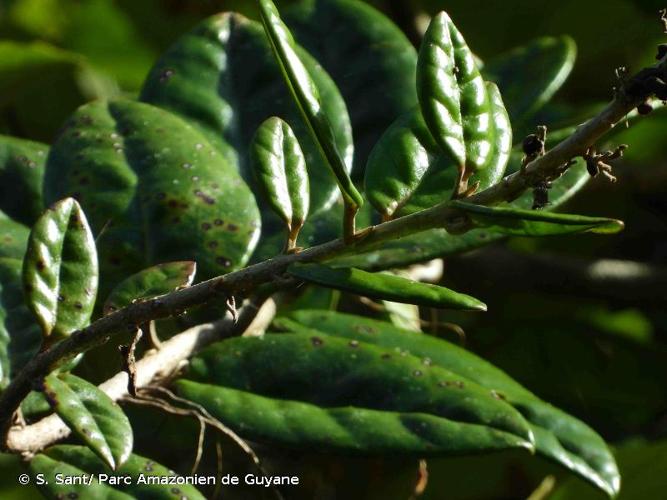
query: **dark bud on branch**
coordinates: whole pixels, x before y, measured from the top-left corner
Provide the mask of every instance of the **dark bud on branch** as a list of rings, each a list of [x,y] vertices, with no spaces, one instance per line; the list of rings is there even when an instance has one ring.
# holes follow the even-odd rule
[[[535,155],[544,149],[544,142],[535,134],[529,134],[523,141],[523,152],[527,155]]]
[[[549,205],[549,190],[552,186],[551,182],[545,181],[540,181],[534,185],[533,190],[533,201],[532,210],[540,210]]]
[[[585,159],[588,172],[592,177],[596,177],[600,172],[612,182],[616,182],[616,177],[612,173],[612,167],[606,162],[622,157],[625,150],[628,146],[624,144],[622,144],[612,151],[607,151],[600,154],[597,153],[594,147],[589,148],[583,158]]]

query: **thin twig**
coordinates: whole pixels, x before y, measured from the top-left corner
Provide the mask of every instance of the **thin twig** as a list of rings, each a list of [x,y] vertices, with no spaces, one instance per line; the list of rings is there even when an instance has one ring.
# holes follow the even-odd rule
[[[181,409],[167,403],[167,402],[154,398],[147,398],[143,396],[127,396],[121,401],[142,406],[146,406],[158,409],[167,413],[178,416],[193,417],[199,422],[199,431],[195,456],[191,470],[191,474],[194,475],[199,467],[203,453],[203,449],[206,425],[206,420],[195,412]]]
[[[141,329],[137,328],[134,337],[129,345],[120,345],[118,348],[122,358],[122,369],[128,376],[128,387],[127,385],[128,393],[132,396],[136,396],[136,367],[135,352],[137,344],[144,334]]]

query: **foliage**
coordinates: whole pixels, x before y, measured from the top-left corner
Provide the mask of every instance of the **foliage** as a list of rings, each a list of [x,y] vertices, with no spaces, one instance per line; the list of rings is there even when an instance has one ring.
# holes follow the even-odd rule
[[[226,13],[190,0],[166,7],[160,2],[15,0],[0,27],[0,173],[0,399],[9,394],[23,367],[59,353],[32,384],[20,408],[29,426],[51,410],[66,424],[71,442],[39,448],[24,466],[47,498],[208,498],[218,495],[243,498],[247,490],[200,485],[140,484],[140,474],[163,477],[231,471],[303,475],[299,488],[275,487],[251,494],[318,499],[325,490],[346,498],[401,498],[419,489],[412,476],[423,458],[436,472],[423,498],[527,498],[546,476],[556,478],[554,498],[656,497],[655,479],[641,472],[664,457],[664,342],[666,269],[652,264],[665,254],[655,235],[664,236],[664,173],[647,168],[665,158],[658,133],[663,115],[611,137],[641,145],[641,154],[627,157],[648,169],[620,176],[612,192],[591,179],[581,154],[520,194],[490,205],[476,203],[476,195],[525,174],[525,165],[543,153],[526,149],[523,138],[545,123],[547,151],[577,132],[576,125],[594,115],[607,95],[577,95],[577,81],[591,69],[579,69],[575,39],[547,30],[513,48],[499,35],[493,8],[453,1],[448,14],[430,0],[410,1],[393,20],[361,0],[322,0],[230,2]],[[165,339],[202,318],[219,320],[229,310],[232,338],[207,338],[183,370],[152,382],[161,386],[136,391],[136,360],[160,348],[156,331]],[[263,300],[280,290],[277,313],[264,332],[240,336],[245,326],[243,299]],[[373,462],[401,472],[379,476],[396,487],[365,492],[352,479],[327,477],[327,470],[363,469]],[[59,485],[57,473],[130,475],[133,484]],[[119,395],[95,384],[119,372],[130,394],[117,405]],[[431,259],[445,259],[445,274],[427,282],[420,273]],[[439,472],[479,478],[474,484],[441,485]],[[535,2],[517,11],[505,31],[520,31]],[[192,287],[198,287],[184,307],[164,307]],[[464,348],[440,337],[454,334],[468,343]],[[151,347],[139,343],[140,331],[151,332]],[[88,339],[102,329],[107,347]],[[120,317],[122,328],[103,330]],[[579,45],[588,64],[591,48]],[[631,11],[634,2],[613,0]]]

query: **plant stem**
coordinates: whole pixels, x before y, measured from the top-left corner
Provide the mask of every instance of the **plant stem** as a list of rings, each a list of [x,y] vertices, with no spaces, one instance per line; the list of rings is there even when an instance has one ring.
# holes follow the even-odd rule
[[[462,233],[472,228],[463,214],[444,201],[434,207],[377,225],[362,231],[363,235],[347,243],[341,238],[292,254],[280,255],[268,260],[163,296],[130,305],[98,320],[33,358],[20,372],[0,396],[0,424],[2,443],[6,443],[6,438],[14,413],[35,384],[56,367],[79,354],[107,341],[113,336],[127,329],[134,331],[137,325],[153,320],[174,315],[194,306],[203,304],[220,295],[246,295],[264,284],[276,283],[280,286],[282,276],[289,265],[298,262],[320,261],[346,253],[362,251],[376,244],[430,229],[445,227],[449,232]],[[615,98],[596,116],[579,127],[573,134],[544,155],[537,158],[526,166],[525,170],[508,176],[497,184],[466,199],[467,202],[482,205],[492,205],[516,199],[520,194],[540,181],[562,174],[568,161],[583,154],[617,123],[648,97],[647,93],[631,96],[622,90],[617,92]],[[662,79],[667,79],[667,56],[652,70],[661,72]],[[639,80],[647,70],[643,70],[629,81]],[[294,284],[290,279],[282,285]]]
[[[181,363],[205,346],[219,339],[239,334],[254,335],[256,331],[265,329],[271,322],[275,314],[275,305],[273,299],[269,299],[258,308],[258,304],[250,303],[242,307],[237,324],[228,318],[212,323],[203,324],[189,329],[163,342],[160,349],[150,352],[136,364],[136,379],[137,389],[154,383],[156,379],[164,379],[179,369]],[[29,426],[12,428],[7,437],[5,447],[9,452],[33,454],[66,437],[71,433],[69,427],[54,413]],[[98,387],[116,402],[128,395],[128,377],[126,372],[120,372]]]

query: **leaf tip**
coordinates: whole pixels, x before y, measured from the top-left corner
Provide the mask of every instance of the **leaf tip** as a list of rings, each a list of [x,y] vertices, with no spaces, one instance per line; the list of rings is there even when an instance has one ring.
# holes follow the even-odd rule
[[[480,301],[475,299],[471,307],[472,310],[482,312],[487,312],[488,308],[486,304]]]
[[[614,219],[606,219],[600,224],[592,228],[591,232],[598,234],[615,234],[620,232],[624,230],[625,224],[622,220]]]

